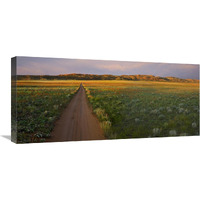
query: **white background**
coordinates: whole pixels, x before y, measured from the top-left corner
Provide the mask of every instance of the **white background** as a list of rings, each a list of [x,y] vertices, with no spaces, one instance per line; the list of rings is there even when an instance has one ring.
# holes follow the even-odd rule
[[[199,168],[200,148],[200,137],[187,137],[152,139],[135,139],[111,141],[75,142],[15,145],[8,140],[10,133],[10,58],[14,56],[30,56],[76,58],[133,61],[141,61],[200,64],[199,38],[200,34],[199,0],[141,0],[135,1],[117,0],[113,1],[105,0],[97,1],[93,0],[51,1],[34,0],[29,1],[25,0],[1,0],[0,5],[0,64],[1,70],[0,87],[1,91],[0,108],[0,121],[1,125],[0,134],[0,199],[6,200],[15,199],[26,200],[47,199],[72,200],[77,199],[98,200],[109,199],[137,199],[170,200],[176,199],[200,200],[200,194],[199,184],[200,176]]]

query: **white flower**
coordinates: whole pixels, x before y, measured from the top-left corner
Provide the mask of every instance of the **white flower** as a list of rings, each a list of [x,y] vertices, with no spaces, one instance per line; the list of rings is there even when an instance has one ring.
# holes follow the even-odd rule
[[[157,117],[160,119],[164,119],[166,117],[162,114]]]
[[[149,113],[154,114],[158,114],[160,112],[156,109],[154,110],[153,110]]]
[[[140,121],[139,118],[135,118],[135,121],[136,123]]]
[[[196,128],[197,126],[197,125],[194,121],[192,124],[192,128]]]
[[[189,112],[189,110],[187,109],[185,109],[185,113],[188,114]]]
[[[154,128],[153,130],[153,134],[154,136],[158,136],[160,134],[161,130],[160,128]]]
[[[170,136],[176,136],[177,132],[176,134],[176,130],[170,130],[169,133]]]
[[[183,108],[179,108],[179,113],[181,113],[185,110]]]
[[[171,108],[167,109],[168,114],[169,113],[173,112],[172,111]]]

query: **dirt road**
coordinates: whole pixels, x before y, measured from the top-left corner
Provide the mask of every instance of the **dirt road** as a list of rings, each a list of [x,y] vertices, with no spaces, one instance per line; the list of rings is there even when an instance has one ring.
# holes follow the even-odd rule
[[[89,107],[88,102],[85,91],[81,83],[78,93],[77,91],[77,93],[70,102],[66,109],[64,111],[59,120],[56,122],[55,127],[51,134],[51,138],[46,141],[52,142],[55,141],[69,141],[90,140],[96,140],[105,139],[104,136],[103,132],[97,119],[92,113],[92,109]]]

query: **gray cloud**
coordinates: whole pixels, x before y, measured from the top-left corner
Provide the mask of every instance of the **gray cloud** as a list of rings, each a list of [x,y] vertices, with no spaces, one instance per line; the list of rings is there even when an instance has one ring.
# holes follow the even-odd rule
[[[168,76],[172,76],[176,77],[183,78],[199,79],[199,65],[189,64],[178,64],[158,63],[138,62],[116,61],[110,61],[88,60],[74,59],[52,58],[25,57],[17,57],[17,75],[55,75],[71,73],[77,73],[98,74],[102,74],[125,75],[137,74],[146,75],[150,75],[161,76],[165,77]]]

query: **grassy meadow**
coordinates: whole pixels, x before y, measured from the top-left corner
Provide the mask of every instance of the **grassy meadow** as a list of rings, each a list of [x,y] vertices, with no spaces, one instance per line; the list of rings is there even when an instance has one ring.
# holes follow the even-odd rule
[[[199,135],[199,83],[187,83],[165,82],[137,81],[90,81],[84,82],[84,86],[86,89],[89,101],[92,105],[94,113],[96,114],[107,138],[113,139],[118,138],[133,138],[156,137],[179,136]]]
[[[80,83],[83,83],[89,101],[93,109],[94,113],[98,119],[107,139],[126,138],[161,137],[174,136],[182,136],[199,135],[199,83],[186,83],[146,81],[102,80],[93,81],[75,80],[43,80],[22,80],[17,82],[17,120],[18,142],[22,143],[27,142],[42,142],[49,137],[56,121],[67,106],[70,100],[78,90]]]

